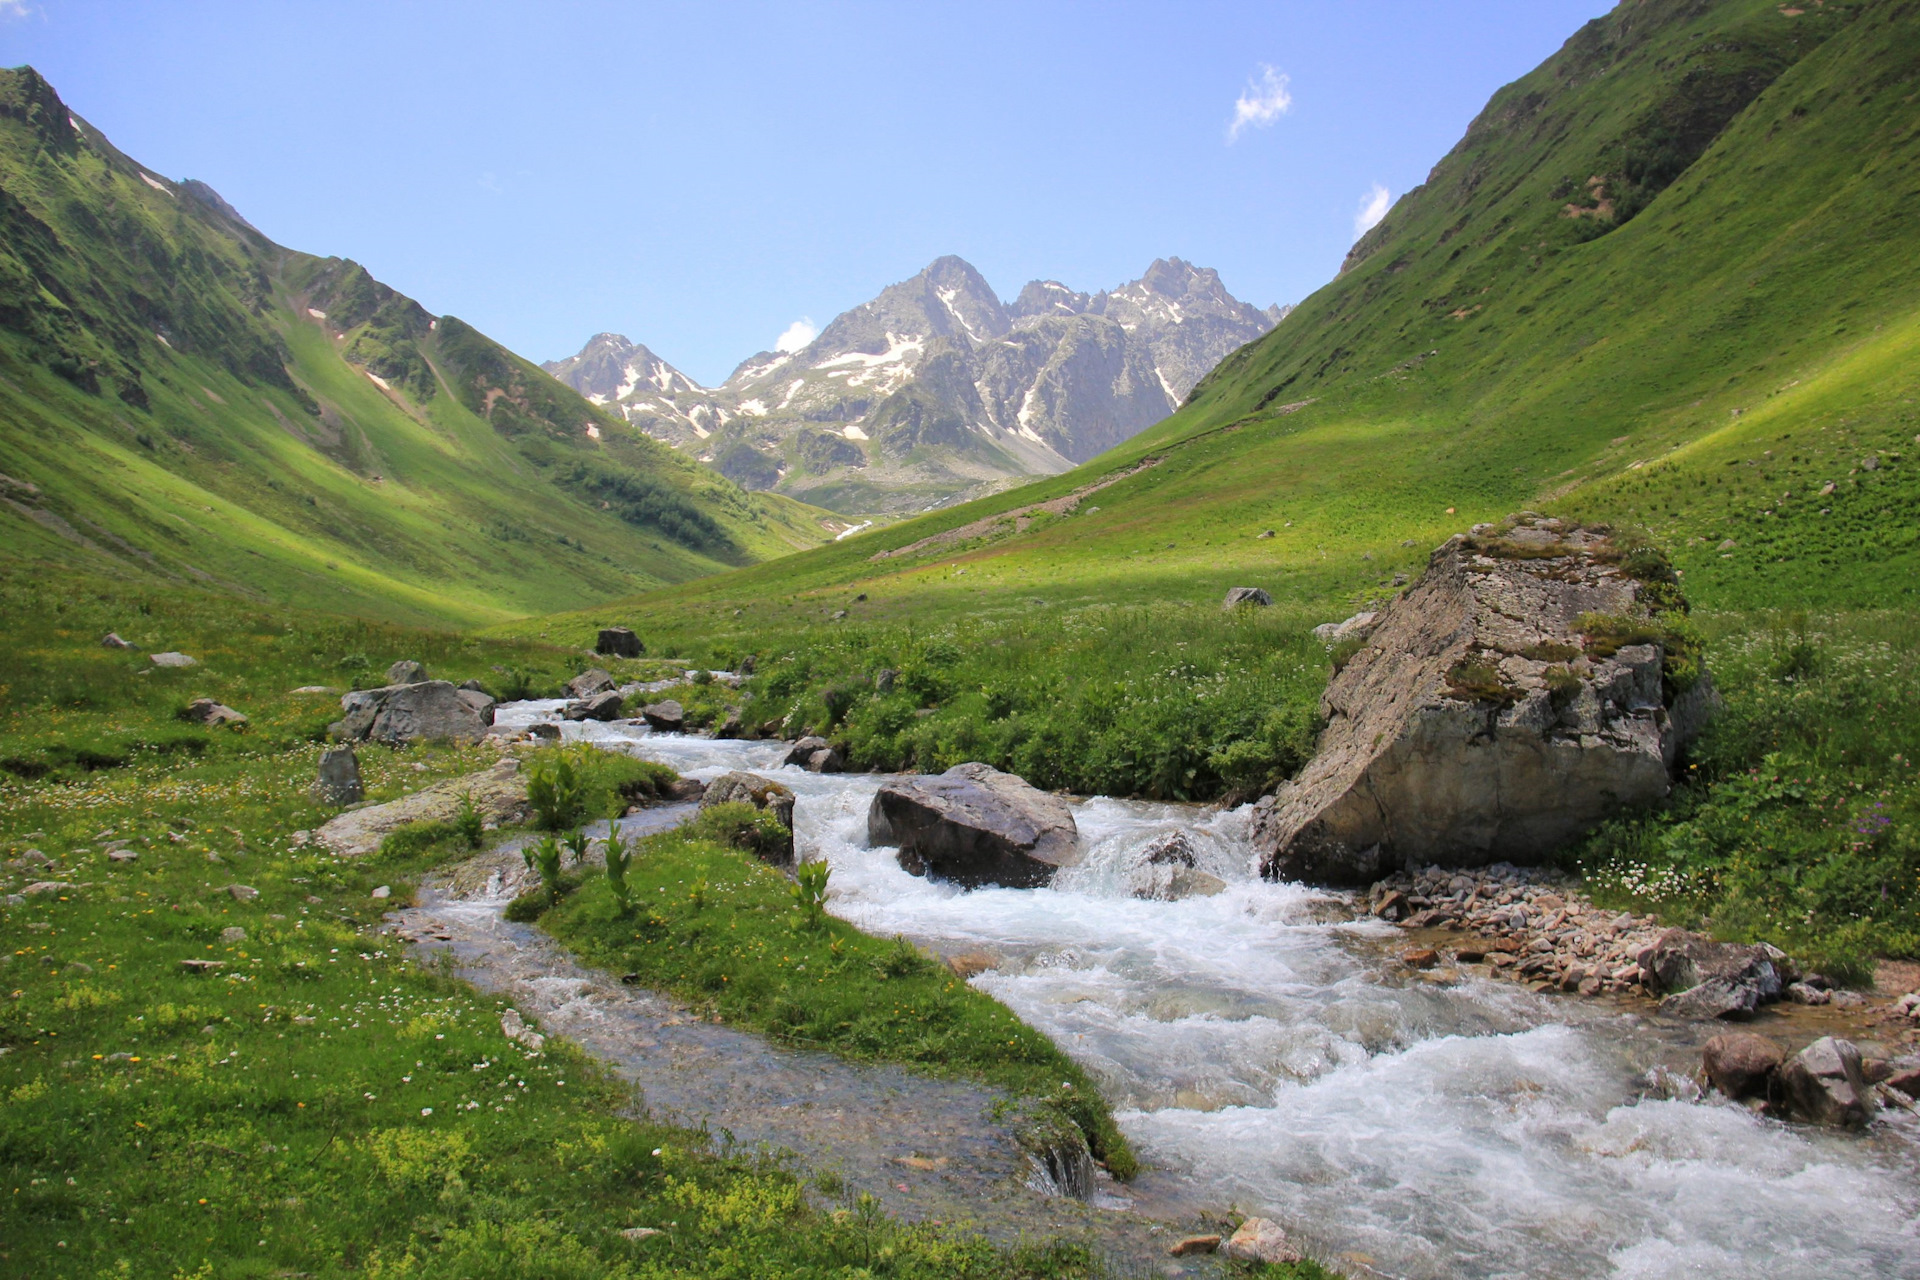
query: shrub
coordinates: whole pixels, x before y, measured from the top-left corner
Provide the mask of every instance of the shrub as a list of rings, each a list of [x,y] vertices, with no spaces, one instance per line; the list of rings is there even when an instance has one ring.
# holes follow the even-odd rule
[[[626,876],[632,857],[632,845],[621,837],[616,818],[610,818],[608,834],[603,843],[605,875],[621,914],[626,915],[632,910],[631,893]]]
[[[483,841],[485,829],[484,816],[474,801],[472,794],[468,792],[462,795],[459,807],[453,819],[448,824],[454,837],[468,850],[477,850]]]
[[[796,910],[795,922],[797,927],[813,930],[823,928],[826,918],[826,905],[830,868],[825,859],[800,863],[795,869],[795,876],[790,891]]]
[[[687,829],[689,834],[752,853],[764,861],[783,861],[791,845],[791,831],[770,813],[742,801],[704,808]]]
[[[585,813],[585,796],[575,767],[573,752],[562,750],[544,754],[529,770],[528,798],[535,815],[536,825],[545,830],[554,831],[573,826]]]

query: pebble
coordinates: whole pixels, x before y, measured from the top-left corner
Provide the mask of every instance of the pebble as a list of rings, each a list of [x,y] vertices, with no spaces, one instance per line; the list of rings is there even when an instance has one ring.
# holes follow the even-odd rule
[[[1186,1236],[1170,1247],[1168,1251],[1170,1256],[1181,1257],[1197,1254],[1211,1254],[1217,1251],[1222,1241],[1222,1237],[1216,1234]]]

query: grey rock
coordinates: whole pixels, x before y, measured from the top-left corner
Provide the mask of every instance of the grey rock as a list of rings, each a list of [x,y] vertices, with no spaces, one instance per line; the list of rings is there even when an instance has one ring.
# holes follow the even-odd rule
[[[745,803],[769,813],[788,829],[789,835],[781,862],[790,863],[795,859],[791,834],[794,828],[795,797],[791,790],[778,782],[743,771],[731,771],[710,782],[700,800],[700,808],[705,809],[728,803]]]
[[[1520,517],[1501,539],[1482,544],[1458,535],[1436,550],[1420,580],[1381,610],[1366,643],[1331,680],[1320,705],[1327,723],[1314,758],[1295,781],[1255,805],[1250,828],[1267,876],[1358,886],[1395,867],[1473,867],[1504,860],[1535,861],[1607,817],[1666,796],[1677,751],[1699,728],[1713,696],[1704,674],[1688,693],[1668,700],[1663,692],[1659,645],[1627,646],[1611,656],[1589,656],[1576,622],[1584,613],[1645,617],[1640,584],[1620,571],[1609,535],[1541,517]]]
[[[621,717],[625,702],[621,693],[609,690],[593,694],[567,704],[563,711],[563,718],[570,721],[610,721]]]
[[[226,893],[236,901],[249,902],[258,898],[260,892],[254,887],[236,883],[224,886],[221,891]]]
[[[599,629],[594,651],[603,655],[627,658],[637,658],[644,655],[645,649],[638,636],[629,628],[622,626]]]
[[[433,680],[348,693],[341,699],[345,717],[329,727],[329,736],[338,741],[371,740],[394,744],[418,740],[474,742],[482,738],[493,721],[495,701],[486,693],[459,689],[447,681]]]
[[[116,863],[130,863],[138,860],[140,856],[138,851],[128,848],[117,848],[106,851],[109,861]]]
[[[1221,1252],[1231,1259],[1263,1265],[1287,1264],[1302,1261],[1302,1255],[1290,1242],[1284,1230],[1277,1224],[1268,1219],[1258,1217],[1246,1219],[1221,1248]]]
[[[819,751],[832,749],[825,738],[809,734],[794,742],[781,764],[808,768],[812,757]]]
[[[561,732],[558,726],[549,722],[536,722],[528,727],[527,732],[530,737],[553,741],[561,738]]]
[[[1788,1060],[1782,1071],[1782,1079],[1793,1113],[1813,1122],[1844,1127],[1862,1127],[1869,1118],[1871,1094],[1857,1047],[1851,1041],[1824,1036]]]
[[[892,691],[898,678],[899,672],[893,669],[881,669],[874,675],[874,687],[877,692],[883,693]]]
[[[229,943],[236,943],[245,941],[247,937],[246,929],[239,926],[230,926],[223,929],[221,935],[222,942]]]
[[[1690,931],[1675,928],[1664,931],[1636,957],[1645,983],[1654,992],[1667,993],[1660,1010],[1671,1015],[1694,1018],[1744,1017],[1766,1003],[1779,999],[1786,988],[1766,947],[1717,942]]]
[[[741,719],[742,709],[738,707],[729,707],[719,726],[712,731],[714,739],[732,740],[746,738],[748,735]]]
[[[1213,896],[1226,890],[1227,886],[1223,880],[1207,872],[1186,866],[1145,864],[1129,876],[1129,889],[1133,898],[1164,901],[1178,901],[1194,897]]]
[[[168,651],[149,655],[149,660],[155,667],[170,668],[183,668],[197,665],[197,660],[183,653]]]
[[[9,860],[7,864],[10,868],[17,870],[28,870],[52,865],[52,860],[39,848],[28,848],[15,858]]]
[[[478,679],[470,678],[457,685],[458,689],[464,692],[469,692],[485,694],[488,692]]]
[[[1321,624],[1313,628],[1312,635],[1324,644],[1333,645],[1350,638],[1366,639],[1376,627],[1380,614],[1374,611],[1363,611],[1337,623]]]
[[[608,672],[597,668],[592,668],[576,676],[568,682],[567,688],[571,697],[577,699],[585,699],[597,694],[612,690],[616,687],[616,683]]]
[[[940,774],[884,783],[869,809],[868,836],[873,845],[897,845],[900,865],[915,875],[934,875],[966,885],[999,884],[1017,888],[1045,885],[1059,868],[1078,864],[1082,857],[1076,825],[1067,801],[1036,789],[1022,779],[979,763],[966,763]]]
[[[1235,587],[1229,589],[1225,597],[1223,607],[1230,610],[1242,606],[1268,607],[1273,603],[1269,593],[1263,589],[1255,587]]]
[[[406,685],[427,681],[430,677],[424,665],[414,660],[399,660],[392,664],[386,674],[387,685]]]
[[[836,748],[829,746],[814,751],[806,758],[805,767],[809,772],[820,774],[837,774],[845,771],[844,759]]]
[[[337,806],[357,803],[366,797],[356,753],[351,746],[342,745],[326,749],[321,756],[315,781],[309,790],[318,803]]]
[[[102,638],[101,645],[106,648],[127,651],[135,651],[138,647],[120,636],[115,632],[110,631]]]
[[[649,726],[657,732],[683,732],[685,721],[685,714],[683,706],[675,700],[671,699],[645,706],[642,710],[642,717]]]
[[[247,716],[210,698],[197,698],[192,700],[182,714],[186,721],[211,727],[239,727],[249,722]]]

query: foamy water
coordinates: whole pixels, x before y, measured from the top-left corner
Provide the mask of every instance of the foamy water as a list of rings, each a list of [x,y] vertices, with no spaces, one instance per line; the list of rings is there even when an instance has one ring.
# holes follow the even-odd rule
[[[880,776],[814,775],[777,765],[787,746],[653,734],[640,725],[567,724],[564,735],[658,760],[704,780],[736,767],[776,777],[795,791],[800,853],[832,865],[830,910],[871,933],[903,935],[941,952],[990,951],[999,963],[973,981],[1044,1031],[1095,1075],[1144,1160],[1202,1202],[1270,1215],[1350,1270],[1402,1277],[1920,1277],[1920,1130],[1907,1117],[1886,1113],[1863,1136],[1785,1125],[1718,1102],[1672,1101],[1648,1086],[1649,1071],[1691,1072],[1708,1027],[1667,1025],[1587,1000],[1542,997],[1494,980],[1432,981],[1382,959],[1397,931],[1376,921],[1348,919],[1338,895],[1258,880],[1239,814],[1098,798],[1075,805],[1088,859],[1043,890],[962,890],[902,872],[889,849],[866,847],[866,813]],[[1124,879],[1142,845],[1176,830],[1185,832],[1202,868],[1229,882],[1223,894],[1175,903],[1133,900]],[[504,727],[552,717],[558,702],[503,706]]]

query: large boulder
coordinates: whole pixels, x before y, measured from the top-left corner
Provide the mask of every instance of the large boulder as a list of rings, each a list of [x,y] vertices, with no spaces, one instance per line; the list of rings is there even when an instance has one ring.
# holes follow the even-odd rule
[[[776,860],[790,864],[794,859],[793,833],[795,797],[790,789],[779,783],[752,773],[733,771],[722,775],[709,783],[700,799],[700,808],[705,809],[728,803],[744,803],[772,814],[789,832],[784,857]]]
[[[1515,860],[1531,862],[1624,808],[1666,796],[1676,755],[1702,721],[1712,692],[1695,653],[1667,654],[1668,631],[1654,615],[1655,606],[1679,607],[1679,596],[1658,553],[1620,546],[1608,531],[1526,514],[1501,527],[1481,526],[1438,547],[1420,580],[1381,611],[1367,642],[1338,670],[1321,700],[1326,723],[1317,754],[1295,781],[1255,804],[1251,830],[1269,877],[1351,885],[1366,884],[1395,869],[1432,865],[1468,867]]]
[[[435,680],[350,692],[340,700],[346,716],[329,727],[329,736],[337,741],[371,740],[395,744],[421,739],[473,742],[483,737],[492,723],[496,700],[483,692],[459,689],[449,681]]]
[[[816,773],[827,774],[845,772],[844,756],[824,738],[817,736],[806,736],[794,743],[783,761],[784,765],[795,765]]]
[[[1660,1007],[1665,1014],[1700,1019],[1746,1017],[1761,1005],[1780,999],[1786,987],[1771,949],[1763,946],[1721,943],[1684,929],[1674,928],[1665,931],[1636,956],[1644,984],[1652,991],[1665,994]]]
[[[1029,888],[1047,883],[1059,868],[1076,865],[1082,857],[1076,825],[1067,801],[1036,789],[1020,778],[979,763],[964,763],[938,775],[909,778],[882,785],[869,810],[868,833],[871,845],[897,845],[900,865],[914,875],[934,875],[971,886],[992,884]]]
[[[563,718],[572,721],[609,721],[619,718],[624,708],[624,698],[618,691],[607,690],[588,695],[567,704],[563,711]]]
[[[315,841],[331,852],[348,858],[374,854],[386,836],[403,826],[421,822],[447,822],[459,815],[469,798],[487,823],[503,824],[525,820],[528,811],[526,783],[517,759],[505,758],[486,770],[436,783],[399,800],[350,810],[338,815],[313,832]]]
[[[399,660],[392,664],[385,675],[388,686],[412,684],[428,681],[430,677],[424,665],[414,660]]]
[[[659,703],[645,705],[642,710],[642,718],[654,731],[677,733],[683,731],[685,723],[685,713],[681,703],[670,699]]]
[[[1824,1036],[1787,1061],[1781,1073],[1789,1103],[1796,1114],[1812,1122],[1849,1127],[1863,1126],[1869,1118],[1871,1094],[1857,1047],[1851,1041]]]
[[[644,646],[632,629],[622,626],[599,629],[595,650],[598,654],[627,658],[637,658],[645,654]]]

